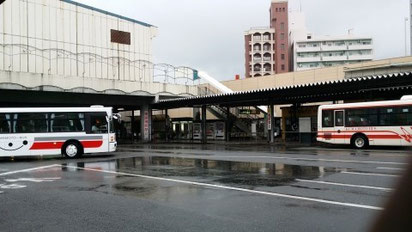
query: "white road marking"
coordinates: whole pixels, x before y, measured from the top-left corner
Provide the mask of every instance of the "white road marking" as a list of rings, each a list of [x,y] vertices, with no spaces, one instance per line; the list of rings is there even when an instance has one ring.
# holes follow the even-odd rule
[[[0,184],[0,188],[3,189],[18,189],[27,187],[26,185],[16,184],[7,184],[9,185]]]
[[[326,200],[313,198],[296,196],[292,195],[270,192],[261,191],[246,189],[242,188],[232,187],[221,185],[209,184],[205,183],[166,178],[150,176],[135,174],[105,170],[101,170],[89,168],[85,168],[73,166],[66,166],[69,168],[98,172],[104,173],[108,173],[118,175],[137,177],[155,180],[166,181],[185,184],[214,188],[231,190],[256,194],[259,194],[279,197],[292,199],[322,203],[342,206],[359,208],[375,210],[383,210],[383,208],[374,206],[349,203]]]
[[[375,169],[386,170],[393,170],[404,171],[405,169],[404,168],[400,168],[388,167],[378,167]]]
[[[44,166],[32,168],[19,170],[13,171],[2,173],[0,173],[0,176],[4,176],[20,173],[34,171],[38,170],[51,168],[56,167],[61,167],[61,165],[55,164],[52,165]]]
[[[227,158],[260,158],[279,159],[293,160],[304,161],[315,161],[332,162],[349,163],[353,163],[372,164],[377,164],[396,165],[407,165],[407,163],[396,162],[382,161],[375,161],[371,160],[371,161],[351,160],[330,159],[321,159],[301,158],[285,157],[277,156],[222,156],[220,157]]]
[[[7,179],[4,181],[9,182],[33,182],[37,183],[46,182],[54,182],[52,181],[62,179],[59,177],[54,177],[50,178],[25,178],[11,179]]]
[[[354,172],[349,172],[345,171],[340,173],[344,174],[359,175],[371,176],[375,176],[390,177],[399,177],[399,175],[388,174],[376,173],[370,173]]]
[[[349,187],[360,188],[370,189],[386,191],[391,191],[394,190],[390,188],[378,187],[373,186],[359,185],[348,184],[340,183],[330,182],[324,181],[306,180],[300,179],[295,179],[296,181],[301,182],[313,183],[322,184],[330,185],[341,186]]]

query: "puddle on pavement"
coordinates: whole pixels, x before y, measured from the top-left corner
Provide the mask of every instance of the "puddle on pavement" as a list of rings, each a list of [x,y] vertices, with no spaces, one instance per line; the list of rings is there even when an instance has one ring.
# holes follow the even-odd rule
[[[233,186],[239,186],[251,188],[256,187],[271,187],[289,185],[297,179],[314,179],[342,171],[342,169],[320,167],[314,166],[304,166],[269,163],[245,162],[211,160],[174,157],[168,157],[148,156],[146,157],[139,157],[125,158],[101,162],[92,162],[68,163],[67,166],[73,166],[81,168],[91,168],[101,170],[119,171],[120,172],[167,178],[195,181],[206,183],[221,184]],[[137,191],[142,191],[141,186],[130,187],[130,182],[128,186],[116,183],[114,186],[121,190],[129,190],[133,187]],[[74,171],[81,170],[71,168],[63,167],[63,171]],[[125,177],[120,175],[113,179],[119,180]]]

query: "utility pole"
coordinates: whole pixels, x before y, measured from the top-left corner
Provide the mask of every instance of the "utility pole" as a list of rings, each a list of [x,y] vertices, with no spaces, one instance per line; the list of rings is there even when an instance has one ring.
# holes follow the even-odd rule
[[[405,31],[404,34],[405,32],[405,56],[406,56],[408,55],[407,50],[407,41],[408,43],[407,34],[407,24],[409,20],[408,16],[407,18],[406,16],[404,20],[405,28],[404,27]]]

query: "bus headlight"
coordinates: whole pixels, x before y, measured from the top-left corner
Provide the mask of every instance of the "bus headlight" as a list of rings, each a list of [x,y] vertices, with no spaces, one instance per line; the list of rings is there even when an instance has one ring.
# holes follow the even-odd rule
[[[116,136],[115,135],[111,135],[109,141],[113,143],[114,142],[116,142]]]

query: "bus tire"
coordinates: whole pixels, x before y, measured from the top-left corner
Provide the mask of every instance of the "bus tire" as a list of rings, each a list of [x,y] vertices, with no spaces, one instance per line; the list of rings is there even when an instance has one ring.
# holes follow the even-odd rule
[[[70,158],[78,158],[82,156],[83,154],[83,148],[81,144],[77,141],[67,141],[62,148],[62,153],[65,157]]]
[[[352,137],[351,142],[351,144],[353,148],[358,149],[364,149],[368,147],[369,145],[369,141],[367,137],[363,134],[356,134]]]

